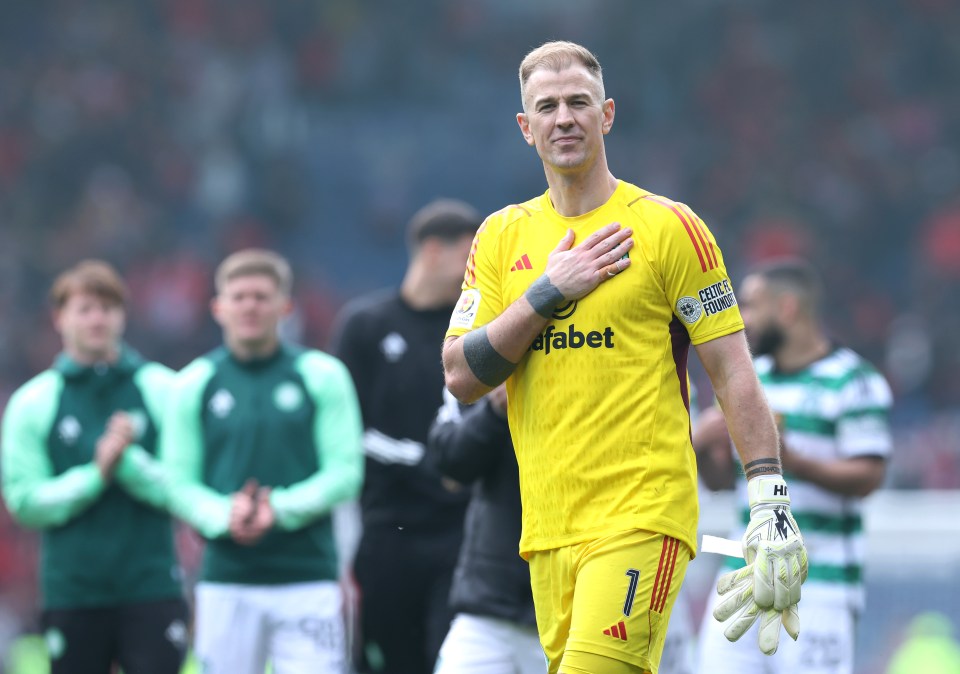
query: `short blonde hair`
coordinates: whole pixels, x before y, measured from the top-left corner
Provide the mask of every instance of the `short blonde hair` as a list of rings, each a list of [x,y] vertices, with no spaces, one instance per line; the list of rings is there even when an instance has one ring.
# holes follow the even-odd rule
[[[283,294],[289,296],[292,290],[292,272],[288,261],[280,255],[270,250],[255,248],[251,248],[238,251],[228,256],[218,267],[215,274],[215,286],[218,293],[222,292],[228,282],[236,278],[255,275],[263,275],[274,279]]]
[[[525,106],[525,87],[530,77],[534,71],[544,68],[559,71],[575,63],[582,65],[597,79],[600,87],[600,96],[601,100],[605,99],[602,69],[598,59],[593,53],[581,45],[567,41],[553,41],[542,44],[527,54],[521,63],[519,69],[519,77],[522,102]]]
[[[62,309],[73,295],[87,293],[95,296],[107,303],[124,307],[127,301],[128,292],[124,283],[117,271],[109,264],[101,260],[89,259],[80,262],[60,274],[53,283],[49,297],[52,306],[57,310]]]

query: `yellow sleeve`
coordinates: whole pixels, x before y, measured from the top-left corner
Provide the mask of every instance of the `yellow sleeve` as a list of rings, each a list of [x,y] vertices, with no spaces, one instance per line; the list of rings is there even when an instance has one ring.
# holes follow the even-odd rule
[[[653,203],[651,213],[663,223],[660,229],[660,263],[666,297],[675,315],[686,328],[694,345],[743,329],[743,323],[730,279],[725,267],[722,254],[714,236],[700,218],[687,205],[651,194],[645,198]]]
[[[463,335],[490,322],[505,310],[501,288],[500,268],[498,250],[498,233],[500,228],[491,224],[492,215],[479,228],[474,238],[465,272],[461,295],[454,309],[447,332],[446,337]]]

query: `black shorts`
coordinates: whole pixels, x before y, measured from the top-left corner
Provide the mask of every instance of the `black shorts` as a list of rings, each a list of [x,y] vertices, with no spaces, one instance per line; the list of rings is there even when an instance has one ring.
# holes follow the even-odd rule
[[[462,536],[459,531],[448,533],[415,534],[393,527],[383,528],[369,528],[364,531],[354,564],[355,577],[360,589],[360,628],[361,650],[357,668],[360,672],[384,674],[430,674],[433,670],[440,647],[449,629],[454,613],[449,604],[450,587]]]
[[[118,664],[125,674],[178,674],[185,657],[188,641],[188,613],[186,603],[179,598],[108,607],[44,610],[42,617],[44,635],[51,662],[51,674],[110,674]]]

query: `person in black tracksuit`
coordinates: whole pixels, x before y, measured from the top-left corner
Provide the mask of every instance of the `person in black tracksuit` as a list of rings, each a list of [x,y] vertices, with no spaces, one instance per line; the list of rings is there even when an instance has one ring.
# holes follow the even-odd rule
[[[365,479],[360,498],[362,532],[352,569],[360,592],[359,671],[380,674],[430,674],[453,615],[447,601],[452,574],[463,533],[463,519],[469,492],[448,483],[422,463],[427,431],[444,397],[440,349],[460,288],[473,237],[482,219],[477,211],[463,202],[444,199],[428,204],[413,217],[407,230],[411,259],[399,290],[379,291],[349,303],[338,318],[330,350],[348,366],[357,389],[364,426]]]
[[[450,602],[457,615],[440,651],[435,674],[541,674],[546,672],[546,661],[538,639],[528,566],[518,553],[521,524],[521,508],[518,469],[506,417],[506,392],[502,384],[474,406],[462,406],[449,393],[429,433],[425,461],[446,476],[462,484],[473,484],[473,492],[466,516],[465,535],[454,576]]]

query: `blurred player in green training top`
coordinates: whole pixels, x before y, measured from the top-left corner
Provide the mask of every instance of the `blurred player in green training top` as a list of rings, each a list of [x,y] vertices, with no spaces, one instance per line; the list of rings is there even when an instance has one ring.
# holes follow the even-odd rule
[[[186,612],[174,550],[171,521],[164,509],[168,500],[155,456],[161,414],[173,374],[167,367],[146,361],[122,341],[125,324],[126,288],[117,273],[102,261],[84,261],[60,275],[51,291],[55,326],[64,346],[53,365],[20,387],[10,399],[3,418],[2,439],[3,496],[10,513],[21,525],[42,530],[40,578],[45,636],[53,674],[110,674],[118,664],[126,674],[174,674],[179,671],[186,642]]]
[[[347,665],[337,558],[331,518],[332,507],[358,494],[363,474],[360,413],[352,381],[345,365],[330,355],[280,342],[277,326],[290,309],[292,277],[287,261],[271,251],[252,249],[231,254],[217,269],[213,315],[223,329],[224,345],[192,362],[178,375],[165,420],[167,428],[161,454],[171,476],[171,510],[208,539],[200,581],[196,590],[195,651],[204,674],[262,674],[268,661],[276,674],[342,673]]]

